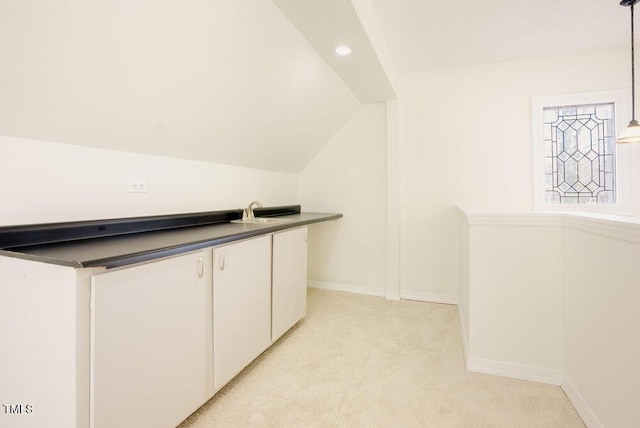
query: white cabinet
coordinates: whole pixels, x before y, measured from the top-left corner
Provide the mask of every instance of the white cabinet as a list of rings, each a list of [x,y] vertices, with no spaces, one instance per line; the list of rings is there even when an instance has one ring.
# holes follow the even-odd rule
[[[249,240],[215,248],[213,252],[213,365],[214,387],[217,391],[236,375],[271,344],[271,236],[267,235]]]
[[[116,269],[67,267],[16,258],[0,256],[0,342],[13,352],[0,353],[0,391],[7,391],[6,404],[33,411],[25,415],[0,413],[0,426],[31,427],[174,427],[194,411],[306,314],[306,228],[296,228],[179,256]]]
[[[307,275],[307,228],[304,227],[273,234],[272,311],[272,340],[275,341],[297,322],[306,315]]]
[[[23,428],[64,428],[73,427],[86,428],[89,418],[88,384],[89,292],[88,281],[84,282],[79,273],[72,268],[0,256],[0,403],[8,407],[0,407],[0,427]],[[14,406],[16,413],[11,412],[8,406]],[[76,306],[84,303],[82,309]]]
[[[174,427],[205,401],[205,301],[207,276],[205,272],[205,259],[211,255],[208,250],[94,275],[91,282],[91,426],[96,428],[105,427]]]

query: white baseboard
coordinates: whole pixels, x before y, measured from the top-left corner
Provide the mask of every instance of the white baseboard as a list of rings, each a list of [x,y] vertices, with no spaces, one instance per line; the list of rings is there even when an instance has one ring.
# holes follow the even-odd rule
[[[307,287],[329,290],[347,292],[351,293],[368,295],[381,297],[385,297],[385,290],[374,287],[361,285],[351,284],[312,280],[307,280]]]
[[[354,284],[312,280],[307,280],[308,287],[336,291],[338,291],[382,297],[386,297],[386,290],[374,287]],[[402,292],[401,290],[399,299],[421,301],[426,302],[458,305],[458,297],[454,295],[418,292]],[[391,297],[392,301],[397,299]]]
[[[400,301],[401,299],[399,291],[396,289],[392,290],[387,290],[385,293],[385,297],[387,300]]]
[[[561,386],[565,393],[588,428],[603,428],[604,426],[600,421],[568,377],[563,373],[561,382]]]
[[[468,337],[462,312],[462,308],[461,305],[458,305],[458,314],[460,326],[463,345],[463,350],[465,365],[468,366],[468,358],[469,354],[468,345]]]
[[[454,305],[458,305],[458,296],[450,294],[443,294],[423,292],[407,291],[400,291],[400,298],[406,300],[424,301],[425,302],[438,303]]]
[[[472,357],[468,357],[466,362],[467,370],[475,372],[485,373],[514,378],[561,386],[562,381],[562,370],[557,370],[496,361]]]

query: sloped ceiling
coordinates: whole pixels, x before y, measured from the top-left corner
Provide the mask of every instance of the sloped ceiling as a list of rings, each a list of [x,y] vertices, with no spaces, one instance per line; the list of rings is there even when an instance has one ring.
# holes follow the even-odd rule
[[[351,0],[272,0],[308,40],[318,53],[336,72],[363,104],[378,103],[397,97],[374,48],[365,31]],[[341,45],[348,46],[352,51],[351,55],[344,57],[336,54],[335,49]]]
[[[40,0],[18,1],[0,0],[0,134],[72,144],[206,161],[293,173],[301,171],[304,167],[360,105],[353,93],[270,0],[193,0],[180,2],[172,0],[99,1],[71,0]]]
[[[438,68],[447,68],[536,57],[568,54],[622,46],[630,44],[630,8],[619,6],[619,0],[545,0],[523,1],[487,0],[457,1],[396,0],[371,0],[398,73],[413,72]]]
[[[195,0],[180,2],[173,0],[32,0],[22,1],[0,0],[0,135],[4,135],[213,162],[294,173],[299,173],[362,103],[381,101],[395,96],[351,4],[370,5],[395,68],[400,73],[578,52],[627,45],[629,37],[629,8],[618,6],[618,0],[543,0],[510,3],[500,0],[477,0],[466,2],[411,0]],[[331,52],[338,39],[354,41],[354,55],[346,61]]]

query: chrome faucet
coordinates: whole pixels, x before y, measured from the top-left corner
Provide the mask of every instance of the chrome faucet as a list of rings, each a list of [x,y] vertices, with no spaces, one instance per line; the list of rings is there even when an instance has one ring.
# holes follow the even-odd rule
[[[251,220],[255,218],[254,215],[253,208],[254,210],[254,205],[261,209],[262,205],[259,201],[251,201],[249,205],[243,212],[243,220]]]

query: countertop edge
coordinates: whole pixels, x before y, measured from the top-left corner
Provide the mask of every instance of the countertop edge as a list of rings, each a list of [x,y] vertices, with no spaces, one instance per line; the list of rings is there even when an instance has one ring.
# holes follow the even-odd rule
[[[219,238],[205,240],[183,245],[151,251],[134,255],[128,255],[121,258],[100,259],[88,261],[81,264],[80,267],[105,267],[109,269],[176,255],[211,247],[222,245],[284,230],[321,222],[340,219],[344,216],[341,214],[328,214],[327,217],[313,219],[301,220],[271,225],[263,225],[258,229],[243,232]]]
[[[340,219],[344,215],[337,213],[299,213],[303,214],[310,214],[321,215],[321,217],[291,220],[291,222],[268,225],[261,225],[254,228],[229,235],[162,248],[105,258],[79,261],[48,257],[21,252],[0,249],[0,255],[20,259],[75,268],[86,268],[101,267],[109,269],[121,267],[177,255],[206,248],[218,246],[242,240],[316,223]]]
[[[74,268],[80,268],[84,267],[83,264],[75,261],[59,259],[50,258],[43,256],[29,254],[6,250],[0,249],[0,256],[2,256],[43,263]]]

